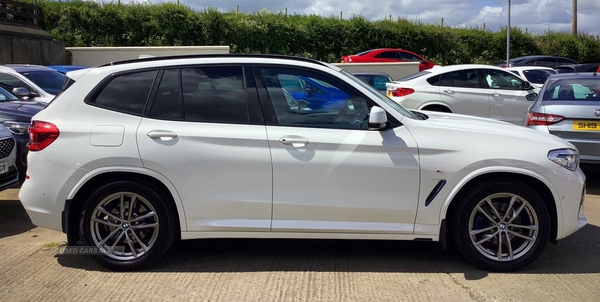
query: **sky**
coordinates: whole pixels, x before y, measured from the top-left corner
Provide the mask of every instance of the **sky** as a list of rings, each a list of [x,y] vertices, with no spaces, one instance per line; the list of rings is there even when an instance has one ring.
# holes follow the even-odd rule
[[[209,7],[215,7],[223,11],[234,11],[238,4],[241,12],[252,13],[264,9],[274,12],[288,10],[288,14],[315,14],[329,16],[339,16],[341,10],[345,19],[355,15],[361,15],[367,19],[376,20],[386,18],[391,14],[393,18],[402,17],[427,23],[439,24],[443,17],[445,26],[458,27],[482,27],[485,22],[486,29],[497,31],[508,23],[508,0],[365,0],[361,1],[353,0],[180,0],[181,3],[197,10],[202,10]],[[542,34],[547,30],[572,32],[572,0],[511,0],[511,25],[533,33],[538,33]],[[600,36],[600,0],[578,0],[578,31]],[[177,0],[155,0],[155,2],[177,2]]]

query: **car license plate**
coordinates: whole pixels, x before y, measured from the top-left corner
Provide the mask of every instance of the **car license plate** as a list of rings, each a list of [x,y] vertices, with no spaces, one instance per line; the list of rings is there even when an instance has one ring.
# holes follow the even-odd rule
[[[387,96],[389,99],[392,95],[391,91],[387,91]]]
[[[4,174],[4,173],[8,172],[8,163],[4,162],[5,163],[0,163],[0,174]]]
[[[573,122],[573,130],[598,131],[600,131],[600,121],[584,120],[576,120],[574,121]]]

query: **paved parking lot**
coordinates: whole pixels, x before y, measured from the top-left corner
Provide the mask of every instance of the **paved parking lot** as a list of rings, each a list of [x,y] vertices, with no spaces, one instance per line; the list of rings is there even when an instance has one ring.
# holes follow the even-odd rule
[[[67,239],[63,233],[35,227],[31,224],[17,197],[18,188],[0,192],[0,299],[5,301],[60,300],[117,300],[134,301],[153,300],[246,301],[540,301],[600,301],[600,173],[588,171],[588,194],[586,200],[586,213],[590,224],[555,246],[549,244],[539,260],[524,270],[508,274],[489,273],[474,268],[456,253],[442,251],[437,243],[378,241],[288,240],[199,240],[176,243],[163,261],[145,272],[123,273],[107,271],[86,256],[68,256],[59,254],[59,246]]]

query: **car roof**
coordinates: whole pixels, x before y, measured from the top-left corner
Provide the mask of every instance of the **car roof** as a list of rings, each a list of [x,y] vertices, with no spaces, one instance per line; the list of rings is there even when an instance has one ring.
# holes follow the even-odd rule
[[[441,66],[439,67],[426,70],[432,74],[437,74],[446,72],[453,71],[468,69],[489,69],[502,70],[506,70],[506,68],[502,68],[497,66],[481,64],[459,64],[457,65],[451,65]]]
[[[512,58],[510,59],[511,61],[520,60],[518,61],[530,59],[551,58],[563,58],[571,60],[571,59],[563,57],[551,55],[530,55],[526,56],[523,56],[515,58]]]
[[[0,67],[1,68],[10,69],[19,72],[42,71],[55,71],[54,69],[44,66],[39,65],[21,64],[6,64],[1,66]]]
[[[503,69],[510,70],[537,70],[541,69],[548,70],[554,70],[554,69],[550,67],[538,66],[515,66],[513,67],[505,68]]]
[[[553,74],[547,79],[555,80],[568,79],[587,78],[596,78],[600,79],[600,75],[598,73],[592,72],[582,72],[578,73],[565,73]]]

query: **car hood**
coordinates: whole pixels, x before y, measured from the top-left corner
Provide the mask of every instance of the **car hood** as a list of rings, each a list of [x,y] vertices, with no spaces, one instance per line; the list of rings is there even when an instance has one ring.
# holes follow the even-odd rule
[[[0,102],[0,111],[5,115],[11,115],[27,117],[31,118],[34,115],[40,111],[45,108],[46,105],[38,102],[32,101],[10,101],[8,102]]]
[[[422,111],[421,113],[425,114],[430,117],[426,122],[432,127],[454,132],[459,130],[462,135],[469,135],[469,131],[473,137],[480,135],[487,137],[493,135],[497,137],[499,141],[503,139],[510,144],[517,144],[521,141],[536,142],[552,145],[558,148],[563,148],[567,147],[576,149],[572,144],[556,136],[536,130],[496,120],[465,115],[448,113]]]

